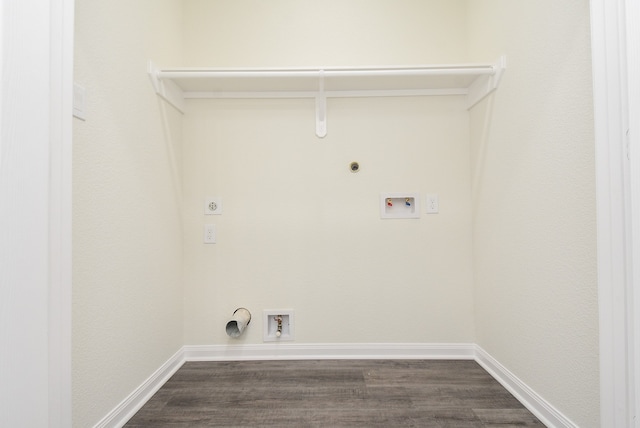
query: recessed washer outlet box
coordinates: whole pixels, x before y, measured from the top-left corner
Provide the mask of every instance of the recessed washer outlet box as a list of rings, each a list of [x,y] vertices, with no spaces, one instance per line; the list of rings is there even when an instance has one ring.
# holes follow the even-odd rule
[[[383,219],[415,219],[420,218],[420,199],[418,193],[380,193],[380,217]]]
[[[293,341],[295,337],[294,322],[294,311],[289,309],[282,310],[264,310],[263,331],[263,342],[284,341]]]

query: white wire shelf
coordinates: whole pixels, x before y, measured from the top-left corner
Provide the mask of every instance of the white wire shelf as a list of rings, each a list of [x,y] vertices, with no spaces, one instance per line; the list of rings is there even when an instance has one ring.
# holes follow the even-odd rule
[[[249,98],[314,98],[316,102],[316,134],[320,137],[326,136],[326,99],[336,97],[426,96],[435,95],[466,95],[468,108],[472,107],[498,87],[502,74],[506,67],[506,60],[503,56],[493,63],[480,64],[428,65],[420,66],[388,67],[258,68],[159,68],[150,62],[148,72],[156,92],[180,111],[184,111],[185,99],[204,98],[218,99]]]

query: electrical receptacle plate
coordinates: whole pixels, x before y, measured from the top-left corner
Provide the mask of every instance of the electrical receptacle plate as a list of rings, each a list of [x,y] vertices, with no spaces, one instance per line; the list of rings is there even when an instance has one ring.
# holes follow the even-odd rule
[[[204,215],[222,215],[222,202],[221,198],[215,197],[210,198],[206,198],[204,202]]]
[[[213,224],[205,224],[204,229],[204,235],[203,242],[206,244],[215,244],[216,242],[216,232],[215,225]]]
[[[426,213],[431,214],[437,214],[439,211],[439,204],[438,195],[436,194],[427,194],[426,197]]]

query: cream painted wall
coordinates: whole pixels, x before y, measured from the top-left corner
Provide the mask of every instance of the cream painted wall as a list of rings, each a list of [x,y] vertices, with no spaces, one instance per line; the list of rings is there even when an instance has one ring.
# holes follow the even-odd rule
[[[75,81],[87,88],[87,121],[74,120],[73,201],[73,426],[78,427],[93,426],[180,349],[183,343],[182,311],[181,128],[181,115],[155,96],[145,71],[148,59],[179,64],[181,58],[181,2],[176,0],[119,1],[77,0],[76,4]]]
[[[220,0],[184,0],[184,54],[185,66],[227,66],[231,67],[254,66],[275,67],[298,66],[331,66],[390,65],[460,62],[466,60],[465,0],[400,0],[394,1],[342,0],[271,0],[267,2],[259,0],[224,1]]]
[[[328,137],[315,138],[314,100],[189,100],[184,125],[185,344],[219,344],[262,343],[262,309],[289,308],[296,310],[296,343],[437,342],[470,342],[474,341],[471,266],[470,156],[467,112],[460,97],[435,97],[429,98],[333,99],[328,102]],[[460,61],[466,57],[466,10],[462,1],[344,2],[256,1],[187,1],[185,11],[185,59],[189,66],[352,65],[442,63]],[[442,212],[415,220],[380,220],[379,215],[379,192],[438,192]],[[239,305],[251,309],[255,320],[240,340],[229,339],[223,330],[226,320]],[[204,216],[203,203],[205,196],[220,196],[224,207],[222,216]],[[202,244],[203,224],[210,221],[217,225],[218,244]],[[353,175],[347,167],[354,160],[361,163],[361,172]]]
[[[329,104],[329,135],[322,141],[314,136],[314,101],[192,101],[185,117],[185,336],[187,344],[262,343],[262,309],[289,308],[296,310],[296,339],[297,343],[365,342],[472,342],[471,243],[467,114],[460,99],[424,99],[343,100]],[[394,191],[439,192],[442,212],[415,220],[380,220],[378,193]],[[225,321],[238,306],[248,307],[257,318],[240,340],[230,340],[224,333]],[[209,194],[223,198],[223,215],[206,218],[203,214],[203,198]],[[218,238],[216,245],[202,245],[203,223],[216,222]],[[361,163],[361,171],[354,175],[347,167],[353,159]]]
[[[598,323],[596,269],[594,136],[593,131],[589,22],[589,2],[585,0],[543,1],[478,0],[469,3],[469,39],[473,60],[505,53],[508,58],[508,69],[494,97],[475,108],[471,113],[474,253],[475,299],[475,321],[478,344],[580,427],[599,427]]]

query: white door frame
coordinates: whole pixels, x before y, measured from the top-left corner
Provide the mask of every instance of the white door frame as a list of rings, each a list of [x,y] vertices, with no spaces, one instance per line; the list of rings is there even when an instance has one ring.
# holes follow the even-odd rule
[[[600,319],[601,417],[602,426],[613,427],[632,426],[637,399],[634,395],[639,376],[632,363],[634,337],[639,337],[640,333],[632,330],[634,310],[637,315],[640,297],[628,295],[633,291],[633,271],[638,274],[640,262],[631,253],[632,244],[640,244],[637,220],[632,221],[629,194],[636,205],[640,200],[637,186],[630,192],[629,177],[638,177],[638,169],[624,167],[625,151],[624,140],[629,111],[625,109],[627,93],[634,88],[626,88],[627,46],[620,30],[625,31],[624,20],[625,0],[591,0],[592,30],[592,51],[594,67],[594,93],[596,141],[598,232],[598,276]],[[51,20],[51,93],[39,101],[48,102],[51,110],[50,129],[51,164],[50,201],[48,212],[50,268],[49,277],[49,391],[48,425],[54,428],[71,426],[71,321],[71,126],[73,27],[73,0],[50,0],[49,4]],[[627,0],[627,7],[638,12],[633,0]],[[629,34],[636,46],[638,29]],[[637,57],[634,66],[630,59],[630,71],[637,71]],[[630,103],[632,112],[638,113],[637,103]],[[632,130],[631,137],[637,143],[638,132]],[[631,228],[636,231],[635,241],[630,240]],[[18,46],[21,40],[3,40]],[[3,13],[0,5],[0,20]]]
[[[626,51],[628,119],[627,143],[629,148],[629,158],[630,206],[628,213],[631,220],[632,250],[630,292],[628,306],[631,312],[629,338],[629,354],[631,382],[629,390],[630,407],[629,418],[636,428],[640,426],[640,363],[640,193],[640,3],[636,0],[625,0]]]
[[[634,284],[638,283],[640,241],[637,231],[640,224],[636,210],[640,201],[639,158],[637,150],[629,150],[632,135],[636,146],[638,141],[638,121],[630,121],[630,106],[635,105],[637,116],[637,82],[634,97],[628,76],[638,76],[637,53],[634,66],[630,53],[639,50],[637,24],[635,30],[626,23],[634,9],[637,17],[637,0],[591,0],[591,16],[596,163],[596,196],[597,210],[599,331],[600,349],[600,392],[601,426],[616,428],[639,426],[635,416],[637,411],[638,364],[635,360],[638,332],[634,330],[640,310],[637,293],[634,298]],[[635,187],[631,180],[636,175]],[[637,127],[629,132],[631,126]]]
[[[49,428],[56,428],[72,427],[72,352],[71,348],[72,318],[72,136],[74,41],[74,0],[51,0],[50,59],[51,68],[50,73],[51,88],[50,101],[50,142],[51,154],[50,158],[49,253],[50,264],[49,275],[49,311],[48,316],[49,328]]]
[[[627,0],[626,5],[627,63],[629,79],[628,83],[629,105],[629,144],[633,149],[630,154],[631,162],[630,172],[632,197],[633,243],[633,301],[632,306],[633,312],[632,325],[636,327],[633,333],[633,352],[632,356],[634,379],[634,388],[632,397],[635,413],[635,427],[640,427],[640,387],[640,219],[640,85],[640,3],[636,0]]]
[[[0,129],[0,243],[0,426],[45,426],[53,428],[71,427],[71,178],[73,39],[74,0],[21,0],[0,3],[0,55],[3,66],[0,70]]]

